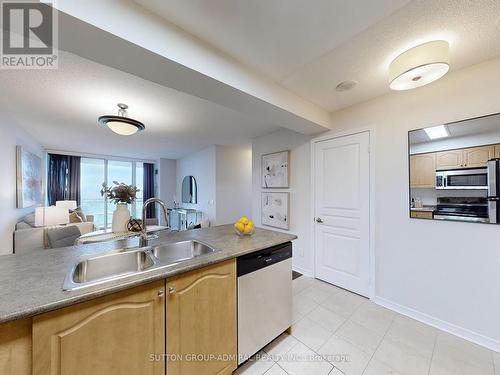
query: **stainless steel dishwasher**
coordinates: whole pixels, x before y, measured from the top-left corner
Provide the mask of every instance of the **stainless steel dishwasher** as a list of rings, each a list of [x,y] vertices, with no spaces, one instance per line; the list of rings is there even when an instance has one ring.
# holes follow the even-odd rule
[[[239,357],[238,364],[242,363],[290,327],[292,322],[292,244],[289,242],[284,244],[239,257],[237,261],[238,291],[238,353]]]

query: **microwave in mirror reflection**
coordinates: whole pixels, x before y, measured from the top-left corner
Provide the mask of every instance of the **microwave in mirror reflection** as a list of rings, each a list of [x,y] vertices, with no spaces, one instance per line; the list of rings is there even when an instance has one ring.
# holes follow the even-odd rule
[[[500,113],[452,123],[444,124],[448,136],[431,140],[424,128],[410,131],[408,135],[409,163],[409,209],[411,218],[500,224],[500,208],[497,210],[497,204],[500,200],[500,180]]]

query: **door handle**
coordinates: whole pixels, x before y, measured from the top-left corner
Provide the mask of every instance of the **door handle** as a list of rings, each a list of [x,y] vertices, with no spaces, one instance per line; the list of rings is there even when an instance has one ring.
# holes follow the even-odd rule
[[[323,220],[320,218],[318,217],[314,220],[318,223],[323,223]]]
[[[169,294],[171,294],[175,293],[176,289],[175,291],[175,287],[169,287],[168,290]]]

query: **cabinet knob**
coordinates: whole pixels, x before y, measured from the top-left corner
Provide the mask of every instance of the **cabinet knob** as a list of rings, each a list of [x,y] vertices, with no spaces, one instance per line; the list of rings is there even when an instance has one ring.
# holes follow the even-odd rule
[[[175,292],[175,288],[173,287],[169,287],[168,292],[169,290],[169,294],[173,294]]]
[[[164,295],[164,290],[160,289],[158,292],[158,297],[163,297]]]

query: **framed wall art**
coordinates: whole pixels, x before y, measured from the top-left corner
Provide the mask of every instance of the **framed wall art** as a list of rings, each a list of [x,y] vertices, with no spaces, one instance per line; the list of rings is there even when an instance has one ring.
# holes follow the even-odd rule
[[[286,230],[289,230],[289,192],[262,192],[261,217],[261,223],[264,225]]]
[[[17,158],[16,175],[17,173],[17,208],[24,208],[34,206],[42,203],[43,199],[43,182],[42,159],[36,155],[28,151],[21,146],[16,146]]]
[[[290,153],[287,149],[287,151],[276,152],[274,153],[262,155],[262,164],[261,169],[262,177],[262,188],[289,188],[289,157]]]

